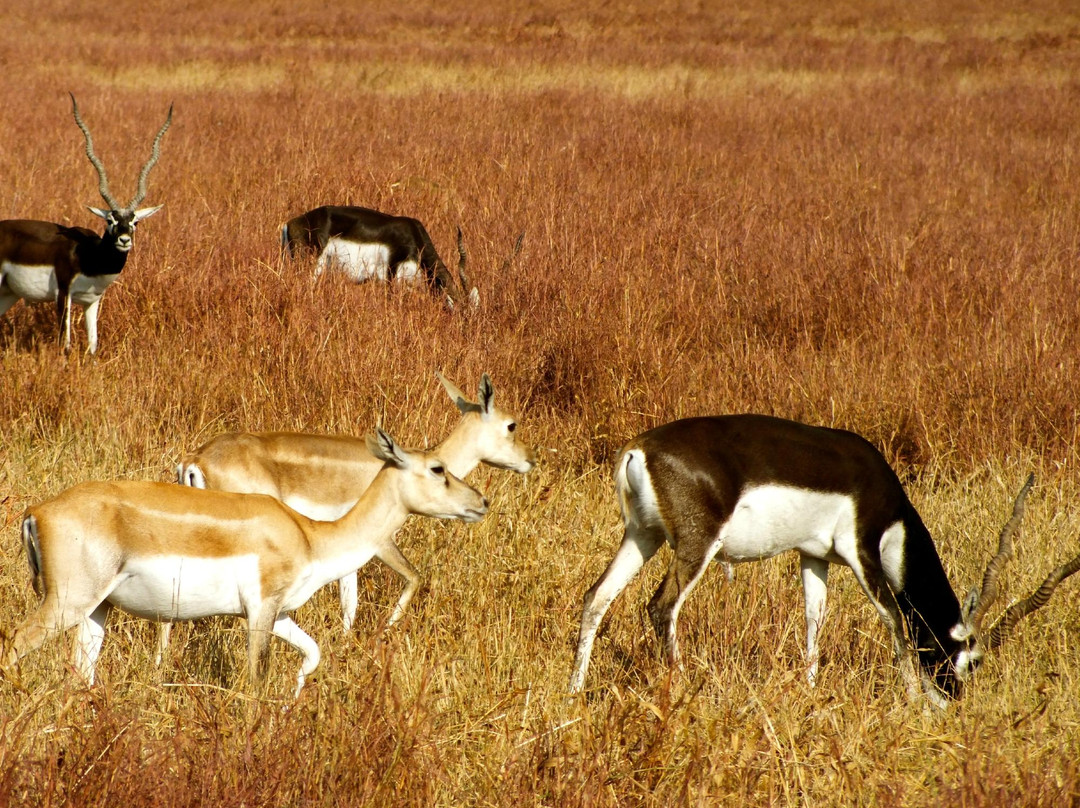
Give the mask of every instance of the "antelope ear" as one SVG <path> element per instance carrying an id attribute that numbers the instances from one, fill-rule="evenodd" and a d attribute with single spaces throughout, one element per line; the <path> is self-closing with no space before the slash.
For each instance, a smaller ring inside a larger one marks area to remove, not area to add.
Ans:
<path id="1" fill-rule="evenodd" d="M 366 440 L 369 451 L 377 458 L 401 468 L 406 465 L 407 459 L 401 448 L 392 437 L 377 426 L 375 435 L 369 435 Z"/>
<path id="2" fill-rule="evenodd" d="M 468 400 L 463 392 L 441 374 L 440 372 L 436 371 L 437 377 L 452 400 L 462 414 L 474 411 L 483 411 L 479 405 Z"/>
<path id="3" fill-rule="evenodd" d="M 979 587 L 972 587 L 961 606 L 961 621 L 966 624 L 970 622 L 978 607 L 980 598 L 980 591 Z"/>
<path id="4" fill-rule="evenodd" d="M 492 411 L 493 405 L 494 389 L 489 374 L 485 372 L 481 378 L 478 390 L 478 401 L 482 414 L 487 415 Z"/>
<path id="5" fill-rule="evenodd" d="M 95 215 L 103 219 L 107 219 L 109 211 L 102 209 L 87 205 L 87 209 Z"/>
<path id="6" fill-rule="evenodd" d="M 139 209 L 134 212 L 134 222 L 138 222 L 151 216 L 160 210 L 164 206 L 162 205 L 152 207 Z"/>
<path id="7" fill-rule="evenodd" d="M 973 618 L 978 607 L 980 598 L 980 587 L 973 587 L 969 592 L 961 605 L 960 622 L 951 629 L 950 635 L 956 642 L 964 642 L 975 635 L 975 627 L 973 623 Z"/>

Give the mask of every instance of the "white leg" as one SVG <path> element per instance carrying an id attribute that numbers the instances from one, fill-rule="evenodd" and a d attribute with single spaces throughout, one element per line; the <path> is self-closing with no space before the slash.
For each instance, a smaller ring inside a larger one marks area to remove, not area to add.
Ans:
<path id="1" fill-rule="evenodd" d="M 70 349 L 71 341 L 71 324 L 72 316 L 70 295 L 68 296 L 64 308 L 61 325 L 62 333 L 63 350 L 66 354 Z"/>
<path id="2" fill-rule="evenodd" d="M 890 634 L 894 650 L 894 657 L 898 666 L 909 699 L 914 702 L 920 698 L 923 690 L 923 682 L 922 675 L 915 660 L 904 633 L 903 618 L 895 597 L 888 585 L 883 572 L 879 572 L 874 577 L 868 576 L 857 559 L 846 559 L 860 585 L 874 606 Z"/>
<path id="3" fill-rule="evenodd" d="M 391 540 L 387 546 L 380 548 L 374 556 L 399 574 L 405 581 L 405 585 L 392 613 L 387 625 L 391 626 L 400 620 L 411 601 L 418 590 L 421 582 L 420 574 Z"/>
<path id="4" fill-rule="evenodd" d="M 610 605 L 636 575 L 647 560 L 655 554 L 665 539 L 659 531 L 649 531 L 636 526 L 628 525 L 618 551 L 604 572 L 585 595 L 577 651 L 569 688 L 570 693 L 580 692 L 583 687 L 597 630 Z"/>
<path id="5" fill-rule="evenodd" d="M 667 653 L 669 664 L 676 669 L 682 669 L 680 652 L 677 637 L 677 620 L 682 606 L 703 575 L 708 566 L 721 548 L 721 541 L 713 541 L 701 555 L 687 549 L 708 539 L 703 536 L 697 536 L 698 542 L 688 542 L 683 536 L 683 544 L 678 544 L 667 573 L 650 602 L 647 609 L 658 637 Z"/>
<path id="6" fill-rule="evenodd" d="M 104 637 L 106 620 L 111 607 L 108 601 L 104 601 L 79 624 L 75 648 L 75 662 L 76 668 L 89 685 L 93 685 L 95 680 L 96 665 Z"/>
<path id="7" fill-rule="evenodd" d="M 810 686 L 814 685 L 819 661 L 818 634 L 825 616 L 827 591 L 828 561 L 803 555 L 801 561 L 801 571 L 803 587 L 806 624 L 806 648 L 807 676 Z"/>
<path id="8" fill-rule="evenodd" d="M 97 325 L 99 310 L 102 298 L 101 295 L 84 309 L 84 318 L 88 339 L 88 349 L 90 354 L 95 354 L 97 349 L 98 340 Z"/>
<path id="9" fill-rule="evenodd" d="M 325 248 L 319 253 L 316 263 L 314 274 L 314 281 L 318 281 L 321 276 L 326 269 L 331 259 Z"/>
<path id="10" fill-rule="evenodd" d="M 338 580 L 339 594 L 345 634 L 350 632 L 354 623 L 358 606 L 358 586 L 356 573 L 351 573 Z"/>
<path id="11" fill-rule="evenodd" d="M 294 698 L 299 696 L 307 677 L 318 667 L 321 659 L 321 653 L 318 646 L 312 638 L 308 635 L 288 616 L 281 616 L 275 622 L 273 628 L 273 634 L 287 642 L 299 651 L 302 657 L 301 669 L 298 675 Z"/>
<path id="12" fill-rule="evenodd" d="M 159 624 L 157 646 L 155 658 L 155 666 L 160 666 L 164 655 L 169 645 L 172 626 L 172 622 L 163 622 Z"/>

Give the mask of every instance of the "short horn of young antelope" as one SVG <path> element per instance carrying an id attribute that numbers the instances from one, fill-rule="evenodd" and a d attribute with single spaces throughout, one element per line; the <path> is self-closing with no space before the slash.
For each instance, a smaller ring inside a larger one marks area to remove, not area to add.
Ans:
<path id="1" fill-rule="evenodd" d="M 363 494 L 382 464 L 362 438 L 292 433 L 241 433 L 219 434 L 183 460 L 176 469 L 180 484 L 239 493 L 262 493 L 275 497 L 311 519 L 332 520 L 347 512 Z M 480 463 L 525 474 L 535 466 L 536 451 L 521 441 L 516 417 L 495 405 L 495 390 L 487 372 L 480 379 L 477 401 L 472 400 L 441 374 L 436 374 L 462 417 L 447 438 L 433 449 L 456 477 L 467 477 Z M 357 576 L 351 572 L 338 580 L 343 622 L 346 634 L 352 629 L 358 606 Z M 168 624 L 163 624 L 159 638 L 159 658 L 168 645 Z M 390 617 L 389 625 L 396 623 L 405 612 L 401 603 Z M 410 567 L 410 575 L 419 575 Z"/>
<path id="2" fill-rule="evenodd" d="M 315 591 L 377 557 L 398 571 L 413 569 L 392 541 L 395 533 L 410 514 L 475 522 L 487 513 L 487 499 L 449 472 L 435 453 L 404 449 L 381 429 L 370 440 L 370 453 L 384 464 L 358 502 L 336 522 L 315 522 L 271 497 L 202 490 L 164 483 L 124 481 L 84 483 L 26 511 L 22 533 L 36 590 L 42 595 L 41 605 L 17 628 L 4 660 L 9 667 L 52 635 L 77 626 L 76 666 L 92 685 L 108 612 L 114 607 L 149 620 L 167 622 L 225 615 L 247 619 L 249 674 L 256 683 L 265 676 L 269 638 L 277 635 L 298 650 L 302 657 L 295 694 L 319 664 L 320 648 L 290 617 Z M 403 610 L 417 587 L 411 580 L 398 603 Z"/>
<path id="3" fill-rule="evenodd" d="M 64 351 L 70 350 L 72 303 L 83 307 L 89 353 L 96 353 L 98 342 L 97 326 L 101 299 L 107 288 L 119 277 L 133 244 L 133 235 L 138 222 L 156 213 L 162 207 L 136 208 L 146 196 L 148 174 L 160 157 L 160 143 L 172 120 L 172 108 L 153 141 L 150 157 L 140 171 L 135 195 L 126 207 L 119 205 L 111 194 L 105 167 L 94 151 L 91 135 L 72 94 L 73 118 L 84 136 L 86 155 L 98 174 L 99 192 L 109 208 L 87 207 L 91 212 L 105 220 L 105 233 L 100 236 L 88 229 L 32 220 L 0 220 L 0 317 L 21 298 L 29 303 L 56 301 L 60 340 Z"/>
<path id="4" fill-rule="evenodd" d="M 667 573 L 647 609 L 671 664 L 679 665 L 676 625 L 679 610 L 712 560 L 734 563 L 752 562 L 793 550 L 800 554 L 805 605 L 807 673 L 812 685 L 818 670 L 818 637 L 825 612 L 827 571 L 830 563 L 849 567 L 888 630 L 907 693 L 914 699 L 924 695 L 939 706 L 958 695 L 988 648 L 996 647 L 1018 620 L 1045 604 L 1060 581 L 1080 569 L 1080 556 L 1056 569 L 1033 596 L 1010 608 L 988 633 L 982 629 L 983 618 L 998 596 L 998 576 L 1010 556 L 1033 477 L 1023 485 L 980 586 L 971 592 L 962 606 L 950 585 L 933 541 L 893 470 L 875 447 L 855 434 L 756 414 L 683 419 L 644 432 L 623 448 L 616 463 L 615 480 L 626 534 L 611 563 L 585 596 L 570 692 L 582 691 L 598 627 L 613 600 L 665 542 L 675 551 Z"/>

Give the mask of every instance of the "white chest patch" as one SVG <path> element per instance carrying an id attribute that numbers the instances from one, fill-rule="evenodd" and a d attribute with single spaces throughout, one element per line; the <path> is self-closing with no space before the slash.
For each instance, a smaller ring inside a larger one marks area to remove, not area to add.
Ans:
<path id="1" fill-rule="evenodd" d="M 108 287 L 118 278 L 119 274 L 91 277 L 80 275 L 73 280 L 69 291 L 72 301 L 85 308 L 98 300 Z"/>
<path id="2" fill-rule="evenodd" d="M 295 580 L 285 594 L 282 603 L 282 611 L 289 612 L 298 608 L 308 601 L 316 591 L 333 581 L 337 581 L 345 575 L 352 574 L 364 566 L 375 556 L 375 545 L 360 542 L 355 548 L 332 558 L 313 562 L 300 571 Z"/>
<path id="3" fill-rule="evenodd" d="M 734 562 L 752 561 L 771 557 L 790 550 L 797 550 L 806 555 L 826 560 L 843 559 L 847 564 L 856 557 L 855 507 L 852 499 L 846 495 L 775 485 L 763 485 L 745 490 L 736 504 L 731 516 L 721 529 L 718 559 Z"/>
<path id="4" fill-rule="evenodd" d="M 903 566 L 906 538 L 905 528 L 901 522 L 896 522 L 884 531 L 880 544 L 880 555 L 883 570 L 891 587 L 895 592 L 904 589 Z"/>
<path id="5" fill-rule="evenodd" d="M 58 285 L 55 273 L 50 265 L 23 265 L 4 261 L 0 266 L 0 286 L 9 290 L 18 297 L 30 303 L 52 302 L 57 299 Z M 69 291 L 72 301 L 85 308 L 98 300 L 107 288 L 118 278 L 119 274 L 91 277 L 80 275 L 73 280 Z"/>
<path id="6" fill-rule="evenodd" d="M 176 556 L 159 556 L 128 560 L 107 600 L 115 606 L 135 615 L 151 619 L 186 620 L 216 615 L 244 615 L 246 605 L 261 600 L 261 588 L 258 556 L 250 555 L 225 558 L 188 558 Z"/>

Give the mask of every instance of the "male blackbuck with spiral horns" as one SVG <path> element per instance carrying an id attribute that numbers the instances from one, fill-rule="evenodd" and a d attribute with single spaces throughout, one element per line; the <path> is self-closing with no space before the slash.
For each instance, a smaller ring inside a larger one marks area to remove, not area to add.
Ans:
<path id="1" fill-rule="evenodd" d="M 133 235 L 138 222 L 156 213 L 162 206 L 137 208 L 147 194 L 147 177 L 159 158 L 161 141 L 172 120 L 172 108 L 153 141 L 151 155 L 140 171 L 136 194 L 126 206 L 120 206 L 111 195 L 105 168 L 94 152 L 91 136 L 72 95 L 74 120 L 84 135 L 86 155 L 98 173 L 100 194 L 109 207 L 105 209 L 88 206 L 90 211 L 105 220 L 105 232 L 101 237 L 89 229 L 33 220 L 0 220 L 0 317 L 19 299 L 32 303 L 56 300 L 61 340 L 64 351 L 71 349 L 71 307 L 73 302 L 83 307 L 90 354 L 96 353 L 98 314 L 102 295 L 118 277 L 133 246 Z"/>
<path id="2" fill-rule="evenodd" d="M 808 674 L 812 684 L 818 665 L 818 634 L 825 612 L 828 564 L 847 565 L 886 625 L 908 694 L 915 699 L 922 692 L 937 705 L 957 696 L 987 649 L 999 645 L 1017 620 L 1044 604 L 1060 581 L 1080 569 L 1080 555 L 1055 570 L 1033 596 L 1009 609 L 989 631 L 983 629 L 984 617 L 998 595 L 997 577 L 1012 552 L 1012 536 L 1019 524 L 1032 478 L 1021 489 L 982 582 L 961 604 L 951 587 L 931 537 L 886 459 L 869 442 L 854 433 L 759 415 L 735 415 L 679 420 L 645 432 L 623 448 L 615 465 L 615 482 L 625 530 L 623 541 L 607 569 L 586 594 L 570 691 L 582 690 L 597 629 L 612 601 L 666 541 L 675 551 L 667 573 L 647 609 L 671 664 L 680 661 L 675 628 L 679 610 L 711 561 L 752 562 L 792 550 L 800 553 L 806 617 Z"/>
<path id="3" fill-rule="evenodd" d="M 185 458 L 177 467 L 178 482 L 185 485 L 241 493 L 265 493 L 312 519 L 334 520 L 350 510 L 374 479 L 383 463 L 365 440 L 353 436 L 286 433 L 258 433 L 242 432 L 219 434 Z M 481 463 L 521 473 L 529 472 L 537 462 L 534 450 L 520 441 L 515 418 L 494 404 L 494 387 L 487 372 L 480 379 L 477 402 L 472 401 L 441 374 L 436 375 L 461 413 L 460 421 L 448 437 L 432 450 L 443 460 L 451 473 L 463 479 Z M 389 621 L 391 626 L 402 617 L 421 581 L 419 571 L 403 556 L 388 559 L 391 566 L 407 583 Z M 357 576 L 350 571 L 339 580 L 339 592 L 345 632 L 351 630 L 358 604 Z M 159 637 L 159 659 L 168 644 L 169 624 L 163 624 Z"/>
<path id="4" fill-rule="evenodd" d="M 51 635 L 78 625 L 76 667 L 92 684 L 108 611 L 113 607 L 153 621 L 189 620 L 217 615 L 241 616 L 247 619 L 249 668 L 253 681 L 263 678 L 271 633 L 293 646 L 303 655 L 295 693 L 320 663 L 319 646 L 288 616 L 322 586 L 362 567 L 373 557 L 392 560 L 401 556 L 392 538 L 410 514 L 475 522 L 489 510 L 486 498 L 450 473 L 435 453 L 403 449 L 381 430 L 369 439 L 371 454 L 384 464 L 355 506 L 336 522 L 318 522 L 301 515 L 273 497 L 201 490 L 165 483 L 128 481 L 82 483 L 25 512 L 22 535 L 36 589 L 43 597 L 40 607 L 17 628 L 5 658 L 9 667 Z"/>

